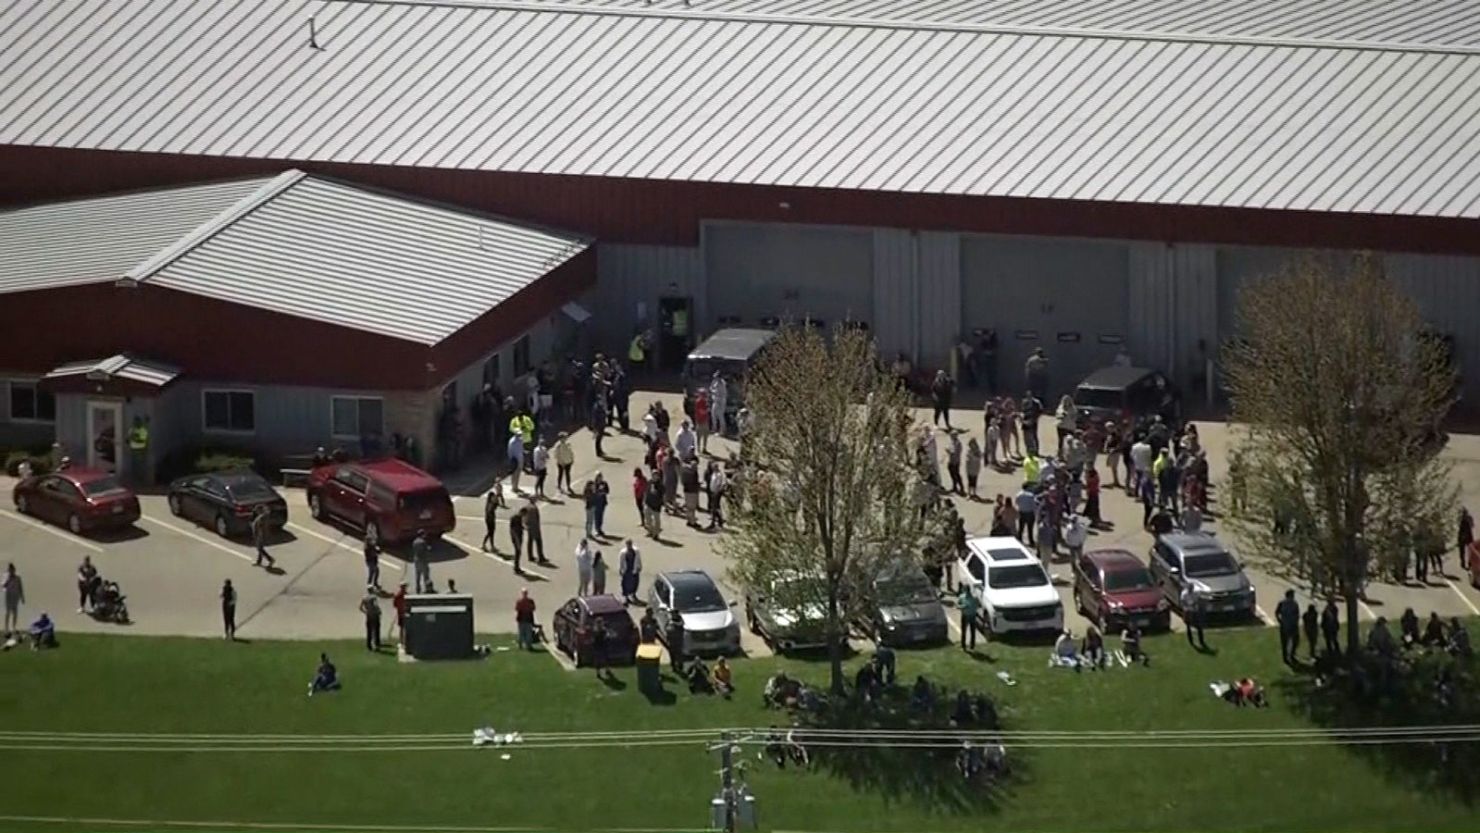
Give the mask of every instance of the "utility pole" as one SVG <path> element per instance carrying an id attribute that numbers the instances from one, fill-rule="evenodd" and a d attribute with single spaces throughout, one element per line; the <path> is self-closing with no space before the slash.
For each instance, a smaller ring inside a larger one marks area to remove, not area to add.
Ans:
<path id="1" fill-rule="evenodd" d="M 733 747 L 731 733 L 725 730 L 721 735 L 721 796 L 724 802 L 724 825 L 723 830 L 727 833 L 735 833 L 737 811 L 734 784 L 733 761 Z"/>

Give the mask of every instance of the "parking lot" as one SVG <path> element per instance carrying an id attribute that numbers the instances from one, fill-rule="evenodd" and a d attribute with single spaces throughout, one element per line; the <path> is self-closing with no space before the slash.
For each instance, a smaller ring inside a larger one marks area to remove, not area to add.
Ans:
<path id="1" fill-rule="evenodd" d="M 230 579 L 237 589 L 239 638 L 305 639 L 358 637 L 364 631 L 357 607 L 366 578 L 359 538 L 351 532 L 309 518 L 302 489 L 287 489 L 291 521 L 270 549 L 278 564 L 273 572 L 253 566 L 253 550 L 245 541 L 220 539 L 214 532 L 170 515 L 163 493 L 141 495 L 143 517 L 133 530 L 84 538 L 16 514 L 8 494 L 13 481 L 2 481 L 6 495 L 0 517 L 0 560 L 15 562 L 24 579 L 28 599 L 23 617 L 49 611 L 62 629 L 163 635 L 220 636 L 219 592 L 223 580 Z M 480 632 L 513 631 L 513 604 L 522 586 L 537 600 L 541 622 L 575 591 L 573 553 L 584 529 L 580 500 L 555 496 L 551 473 L 550 500 L 541 504 L 546 554 L 555 566 L 529 568 L 521 578 L 504 557 L 482 552 L 482 494 L 491 480 L 487 467 L 471 466 L 446 480 L 455 497 L 459 526 L 436 550 L 431 575 L 442 592 L 450 579 L 475 598 Z M 606 531 L 614 536 L 633 535 L 644 561 L 644 591 L 656 571 L 701 567 L 716 577 L 732 600 L 742 595 L 726 581 L 714 534 L 688 529 L 678 519 L 666 518 L 662 543 L 643 537 L 630 493 L 631 471 L 641 460 L 641 441 L 634 436 L 611 436 L 605 444 L 608 460 L 596 460 L 586 431 L 574 435 L 576 487 L 600 470 L 613 487 Z M 1395 619 L 1409 605 L 1425 617 L 1431 609 L 1446 617 L 1480 615 L 1480 593 L 1469 587 L 1452 555 L 1445 578 L 1431 577 L 1428 586 L 1374 584 L 1362 609 L 1365 619 L 1383 615 Z M 83 556 L 90 556 L 103 575 L 122 584 L 134 622 L 127 626 L 101 624 L 77 613 L 74 573 Z M 1145 557 L 1151 537 L 1140 529 L 1140 507 L 1106 484 L 1101 510 L 1110 528 L 1094 532 L 1086 548 L 1123 548 Z M 1448 449 L 1469 506 L 1480 502 L 1480 436 L 1456 435 Z M 970 534 L 984 535 L 990 524 L 990 497 L 1017 491 L 1016 475 L 983 471 L 985 502 L 958 502 Z M 1228 431 L 1220 422 L 1199 425 L 1217 483 L 1221 478 Z M 1265 624 L 1285 585 L 1251 570 Z M 409 570 L 398 552 L 382 555 L 382 585 L 390 590 Z M 1073 629 L 1081 633 L 1086 623 L 1072 611 L 1067 563 L 1053 566 Z M 616 553 L 623 540 L 616 536 L 603 546 L 611 570 L 609 585 L 616 586 Z M 979 413 L 960 411 L 952 418 L 957 427 L 980 431 Z M 761 641 L 747 633 L 742 644 L 751 656 L 768 653 Z M 633 409 L 644 408 L 656 395 L 634 394 Z M 499 550 L 510 550 L 501 510 Z M 671 412 L 682 413 L 676 396 L 664 395 Z"/>

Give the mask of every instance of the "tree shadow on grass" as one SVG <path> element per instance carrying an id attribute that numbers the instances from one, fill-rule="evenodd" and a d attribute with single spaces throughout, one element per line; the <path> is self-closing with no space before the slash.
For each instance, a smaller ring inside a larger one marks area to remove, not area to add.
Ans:
<path id="1" fill-rule="evenodd" d="M 930 710 L 911 709 L 909 688 L 898 686 L 886 689 L 874 703 L 843 702 L 816 712 L 799 712 L 796 717 L 798 734 L 808 746 L 813 768 L 848 782 L 853 789 L 893 800 L 904 800 L 941 811 L 963 814 L 997 810 L 1024 776 L 1022 759 L 1009 757 L 1009 772 L 968 782 L 956 766 L 961 742 L 950 735 L 924 734 L 913 739 L 891 738 L 876 745 L 826 746 L 805 741 L 806 728 L 856 731 L 877 729 L 937 732 L 954 728 L 950 716 L 953 700 L 940 691 Z M 981 724 L 961 727 L 963 732 L 981 733 L 1001 726 Z"/>
<path id="2" fill-rule="evenodd" d="M 1480 664 L 1475 657 L 1456 659 L 1441 651 L 1407 651 L 1385 668 L 1373 658 L 1364 657 L 1353 672 L 1321 665 L 1306 674 L 1279 682 L 1278 686 L 1290 703 L 1316 725 L 1335 731 L 1351 729 L 1423 729 L 1398 738 L 1393 732 L 1380 744 L 1373 737 L 1346 746 L 1394 781 L 1407 783 L 1426 792 L 1442 790 L 1470 806 L 1480 802 L 1480 744 L 1458 740 L 1449 742 L 1433 739 L 1435 730 L 1480 724 Z"/>

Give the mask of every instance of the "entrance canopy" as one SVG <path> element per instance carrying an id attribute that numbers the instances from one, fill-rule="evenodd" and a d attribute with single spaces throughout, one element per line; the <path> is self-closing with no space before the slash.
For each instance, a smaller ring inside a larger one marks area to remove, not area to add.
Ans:
<path id="1" fill-rule="evenodd" d="M 43 377 L 42 382 L 49 389 L 63 391 L 96 391 L 100 392 L 154 394 L 166 387 L 182 374 L 180 368 L 160 362 L 139 358 L 123 352 L 106 358 L 67 363 L 52 370 Z"/>

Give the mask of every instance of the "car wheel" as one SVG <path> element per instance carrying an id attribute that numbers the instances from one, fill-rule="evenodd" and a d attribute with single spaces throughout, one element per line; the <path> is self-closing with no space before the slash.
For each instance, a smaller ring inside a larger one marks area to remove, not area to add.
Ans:
<path id="1" fill-rule="evenodd" d="M 67 528 L 74 534 L 80 535 L 82 532 L 82 524 L 80 518 L 77 514 L 73 513 L 67 518 Z"/>
<path id="2" fill-rule="evenodd" d="M 24 495 L 17 495 L 15 501 L 16 509 L 21 514 L 29 514 L 28 498 Z"/>
<path id="3" fill-rule="evenodd" d="M 217 514 L 214 520 L 214 531 L 222 538 L 229 538 L 229 527 L 223 515 Z"/>
<path id="4" fill-rule="evenodd" d="M 323 522 L 326 518 L 322 501 L 318 494 L 311 492 L 308 497 L 308 502 L 311 516 L 315 519 Z"/>
<path id="5" fill-rule="evenodd" d="M 183 515 L 183 507 L 180 498 L 176 495 L 170 495 L 168 499 L 168 507 L 172 515 L 179 517 Z"/>

